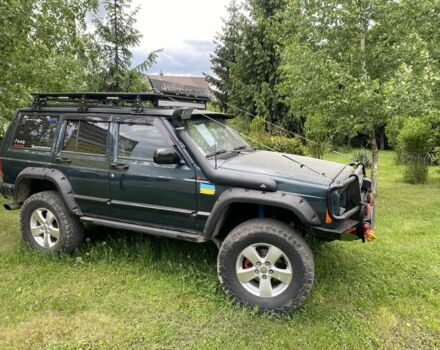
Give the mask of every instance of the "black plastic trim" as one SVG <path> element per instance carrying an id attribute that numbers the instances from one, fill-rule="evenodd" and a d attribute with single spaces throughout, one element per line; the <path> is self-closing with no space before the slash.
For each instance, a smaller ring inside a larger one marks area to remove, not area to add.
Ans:
<path id="1" fill-rule="evenodd" d="M 51 181 L 55 185 L 64 202 L 71 213 L 75 215 L 83 215 L 79 207 L 76 202 L 71 184 L 67 178 L 63 173 L 56 169 L 44 168 L 28 167 L 20 172 L 16 179 L 14 195 L 14 202 L 18 204 L 22 204 L 29 194 L 26 182 L 34 179 Z"/>
<path id="2" fill-rule="evenodd" d="M 330 187 L 327 192 L 327 202 L 328 212 L 331 218 L 337 221 L 341 221 L 349 219 L 361 210 L 362 207 L 360 195 L 361 189 L 360 182 L 364 179 L 363 175 L 365 171 L 363 163 L 359 163 L 354 173 L 348 178 L 339 184 Z M 344 191 L 349 188 L 353 188 L 350 186 L 356 186 L 356 188 L 351 191 L 351 202 L 360 203 L 351 208 L 341 215 L 334 214 L 334 210 L 331 196 L 333 192 L 338 191 Z"/>
<path id="3" fill-rule="evenodd" d="M 305 227 L 314 226 L 318 226 L 322 224 L 317 214 L 307 201 L 302 197 L 287 193 L 281 192 L 263 192 L 255 190 L 239 189 L 229 189 L 221 194 L 217 201 L 205 226 L 204 235 L 209 238 L 214 237 L 218 234 L 221 227 L 225 219 L 224 215 L 231 204 L 236 203 L 256 204 L 276 207 L 286 209 L 292 212 L 301 222 Z"/>
<path id="4" fill-rule="evenodd" d="M 349 229 L 358 225 L 360 221 L 354 220 L 347 220 L 340 223 L 334 228 L 328 228 L 320 226 L 316 226 L 312 227 L 312 234 L 317 238 L 330 241 L 337 240 L 341 239 L 341 235 Z"/>
<path id="5" fill-rule="evenodd" d="M 185 145 L 198 165 L 201 169 L 208 180 L 217 185 L 232 186 L 270 192 L 277 192 L 277 183 L 272 177 L 261 175 L 240 173 L 232 170 L 224 169 L 215 169 L 211 164 L 199 150 L 197 146 L 184 128 L 177 128 L 176 131 L 178 136 Z"/>
<path id="6" fill-rule="evenodd" d="M 101 198 L 97 197 L 88 196 L 80 195 L 74 195 L 74 198 L 80 200 L 90 202 L 102 203 L 106 203 L 110 201 L 110 199 Z"/>

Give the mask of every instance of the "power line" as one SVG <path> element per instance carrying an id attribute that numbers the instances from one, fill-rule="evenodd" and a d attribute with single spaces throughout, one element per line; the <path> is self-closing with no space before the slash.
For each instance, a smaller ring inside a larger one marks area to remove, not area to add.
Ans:
<path id="1" fill-rule="evenodd" d="M 229 107 L 242 112 L 254 118 L 260 119 L 261 120 L 267 124 L 294 136 L 298 138 L 300 138 L 306 141 L 317 145 L 321 145 L 321 143 L 314 141 L 303 136 L 299 134 L 295 133 L 280 126 L 270 122 L 263 118 L 248 112 L 240 108 L 223 101 L 219 101 Z M 343 154 L 329 148 L 324 148 L 328 151 L 332 152 L 341 156 L 343 156 Z"/>

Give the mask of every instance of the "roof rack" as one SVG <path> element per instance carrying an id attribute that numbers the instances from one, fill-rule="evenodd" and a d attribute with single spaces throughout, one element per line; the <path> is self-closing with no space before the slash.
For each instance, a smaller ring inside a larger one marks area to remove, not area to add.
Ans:
<path id="1" fill-rule="evenodd" d="M 186 95 L 155 93 L 132 93 L 110 92 L 91 92 L 61 93 L 36 93 L 32 94 L 34 101 L 32 107 L 38 110 L 42 107 L 50 106 L 49 102 L 55 102 L 55 105 L 65 103 L 77 105 L 80 112 L 85 112 L 89 107 L 98 105 L 103 106 L 117 106 L 122 103 L 132 105 L 134 112 L 142 113 L 144 106 L 144 102 L 148 102 L 152 103 L 154 107 L 170 108 L 187 107 L 198 109 L 206 109 L 206 103 L 211 100 L 207 97 Z"/>

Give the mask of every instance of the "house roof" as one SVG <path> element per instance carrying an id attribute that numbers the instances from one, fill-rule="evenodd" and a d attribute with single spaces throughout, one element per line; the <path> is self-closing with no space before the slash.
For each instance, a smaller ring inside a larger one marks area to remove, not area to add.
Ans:
<path id="1" fill-rule="evenodd" d="M 171 94 L 193 96 L 197 96 L 204 97 L 208 99 L 212 99 L 212 93 L 208 81 L 203 77 L 175 76 L 167 76 L 160 74 L 162 75 L 148 75 L 146 76 L 151 86 L 154 91 L 166 94 Z"/>
<path id="2" fill-rule="evenodd" d="M 203 77 L 180 76 L 164 75 L 148 75 L 147 77 L 150 79 L 159 80 L 169 82 L 171 83 L 184 85 L 202 88 L 205 89 L 210 89 L 210 87 L 208 81 Z"/>

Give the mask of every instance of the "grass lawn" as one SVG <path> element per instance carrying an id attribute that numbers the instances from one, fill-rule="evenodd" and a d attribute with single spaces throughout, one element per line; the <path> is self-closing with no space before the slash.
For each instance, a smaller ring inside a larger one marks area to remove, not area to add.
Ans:
<path id="1" fill-rule="evenodd" d="M 200 245 L 98 228 L 88 228 L 88 238 L 78 255 L 57 257 L 42 256 L 28 249 L 21 240 L 18 223 L 19 213 L 0 210 L 0 349 L 18 348 L 33 349 L 100 349 L 111 348 L 158 349 L 192 348 L 197 349 L 333 349 L 429 349 L 440 348 L 440 168 L 430 168 L 430 183 L 426 185 L 409 185 L 402 182 L 403 168 L 394 165 L 392 152 L 383 152 L 380 161 L 377 232 L 378 240 L 370 244 L 339 242 L 313 246 L 316 264 L 316 281 L 311 294 L 302 308 L 289 316 L 264 315 L 232 305 L 219 286 L 215 268 L 217 250 L 213 244 Z M 334 160 L 348 162 L 350 157 L 330 156 Z"/>

